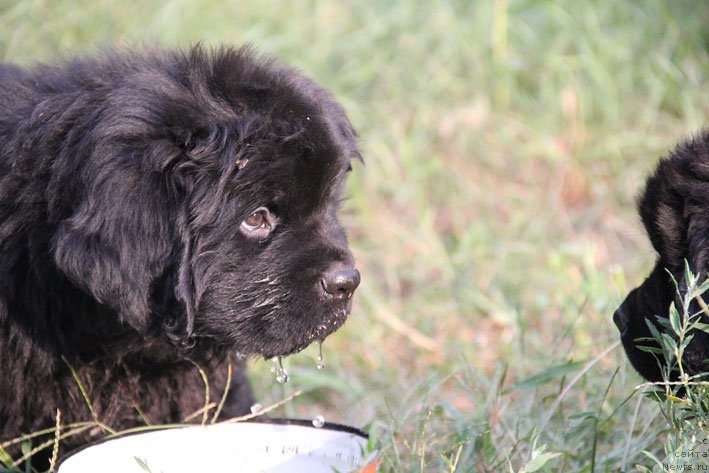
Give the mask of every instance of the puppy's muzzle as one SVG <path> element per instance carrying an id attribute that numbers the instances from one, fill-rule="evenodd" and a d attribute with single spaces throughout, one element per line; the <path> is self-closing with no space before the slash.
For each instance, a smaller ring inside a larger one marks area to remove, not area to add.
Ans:
<path id="1" fill-rule="evenodd" d="M 335 269 L 328 272 L 324 275 L 321 281 L 324 292 L 331 296 L 336 300 L 341 301 L 350 300 L 355 290 L 359 285 L 361 280 L 359 271 L 353 267 Z"/>

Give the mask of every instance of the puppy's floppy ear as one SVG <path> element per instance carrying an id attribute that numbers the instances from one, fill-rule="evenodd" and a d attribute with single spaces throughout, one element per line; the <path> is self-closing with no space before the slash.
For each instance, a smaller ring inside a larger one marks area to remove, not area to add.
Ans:
<path id="1" fill-rule="evenodd" d="M 54 259 L 57 265 L 73 282 L 82 287 L 100 302 L 116 310 L 122 320 L 143 333 L 149 326 L 151 284 L 167 265 L 174 250 L 175 237 L 170 227 L 171 212 L 154 192 L 156 183 L 140 173 L 115 167 L 106 170 L 105 174 L 94 175 L 85 196 L 71 216 L 60 223 L 53 239 Z"/>
<path id="2" fill-rule="evenodd" d="M 178 235 L 180 242 L 180 248 L 178 268 L 174 291 L 174 295 L 181 307 L 185 315 L 184 325 L 181 334 L 173 338 L 185 341 L 191 338 L 194 328 L 195 317 L 194 284 L 192 266 L 192 249 L 193 241 L 189 231 L 187 212 L 185 211 L 183 206 L 183 210 L 178 217 Z"/>
<path id="3" fill-rule="evenodd" d="M 194 322 L 194 308 L 191 295 L 190 240 L 184 208 L 184 179 L 178 175 L 177 168 L 184 154 L 174 142 L 161 140 L 139 143 L 142 149 L 117 155 L 115 150 L 96 150 L 82 170 L 82 191 L 75 197 L 78 201 L 71 215 L 60 222 L 52 240 L 54 262 L 67 277 L 94 297 L 97 301 L 110 307 L 117 312 L 121 320 L 140 332 L 146 332 L 151 324 L 151 314 L 155 305 L 151 299 L 155 294 L 155 287 L 170 267 L 177 272 L 175 284 L 171 284 L 173 296 L 180 304 L 187 320 L 178 324 L 190 335 Z"/>
<path id="4" fill-rule="evenodd" d="M 172 341 L 188 348 L 193 341 L 192 336 L 194 328 L 195 316 L 193 275 L 191 264 L 192 242 L 186 226 L 185 213 L 179 215 L 176 223 L 179 252 L 174 259 L 174 263 L 167 267 L 163 274 L 154 285 L 151 299 L 153 311 L 160 320 L 165 332 Z"/>

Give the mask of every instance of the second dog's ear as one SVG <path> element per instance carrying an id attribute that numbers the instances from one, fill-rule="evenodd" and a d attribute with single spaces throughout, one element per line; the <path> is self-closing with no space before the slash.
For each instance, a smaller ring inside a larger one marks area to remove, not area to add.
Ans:
<path id="1" fill-rule="evenodd" d="M 686 230 L 687 250 L 687 260 L 693 273 L 698 274 L 703 279 L 709 275 L 709 240 L 706 239 L 709 234 L 709 215 L 706 214 L 706 209 L 701 207 L 706 204 L 701 204 L 687 203 L 687 226 Z"/>
<path id="2" fill-rule="evenodd" d="M 678 265 L 686 256 L 686 247 L 685 243 L 686 225 L 684 214 L 685 199 L 677 187 L 676 176 L 673 162 L 669 160 L 662 160 L 653 174 L 648 180 L 638 203 L 638 210 L 649 238 L 657 253 L 665 258 L 664 265 Z"/>
<path id="3" fill-rule="evenodd" d="M 653 246 L 663 258 L 665 266 L 674 271 L 684 272 L 684 260 L 688 261 L 693 272 L 706 274 L 709 269 L 709 243 L 706 238 L 709 233 L 709 218 L 706 214 L 706 207 L 709 202 L 709 151 L 706 144 L 700 138 L 680 144 L 667 158 L 660 161 L 653 175 L 648 179 L 645 190 L 639 202 L 639 211 Z"/>

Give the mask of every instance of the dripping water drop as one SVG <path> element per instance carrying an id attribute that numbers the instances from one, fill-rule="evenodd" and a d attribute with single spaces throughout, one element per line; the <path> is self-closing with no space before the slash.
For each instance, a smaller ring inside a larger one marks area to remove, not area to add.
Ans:
<path id="1" fill-rule="evenodd" d="M 288 375 L 285 369 L 284 369 L 281 356 L 278 356 L 276 359 L 275 374 L 276 372 L 276 381 L 282 384 L 288 382 Z"/>
<path id="2" fill-rule="evenodd" d="M 318 340 L 317 343 L 318 352 L 317 359 L 317 369 L 321 371 L 324 367 L 324 361 L 322 351 L 322 340 Z"/>
<path id="3" fill-rule="evenodd" d="M 321 428 L 324 426 L 325 422 L 324 417 L 321 415 L 317 415 L 312 421 L 312 425 L 317 428 Z"/>

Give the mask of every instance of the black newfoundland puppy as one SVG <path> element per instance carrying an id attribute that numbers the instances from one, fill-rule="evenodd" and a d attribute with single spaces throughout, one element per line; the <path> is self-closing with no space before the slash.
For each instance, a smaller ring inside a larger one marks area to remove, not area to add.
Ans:
<path id="1" fill-rule="evenodd" d="M 207 50 L 196 46 L 186 52 L 148 52 L 75 60 L 57 67 L 41 66 L 26 70 L 7 65 L 0 66 L 0 441 L 53 426 L 58 408 L 64 424 L 98 419 L 115 430 L 150 423 L 177 423 L 204 406 L 204 384 L 198 366 L 208 377 L 214 401 L 226 390 L 227 363 L 238 364 L 222 414 L 226 417 L 248 412 L 252 398 L 238 353 L 263 357 L 286 356 L 328 336 L 345 322 L 359 277 L 342 228 L 336 216 L 351 159 L 359 157 L 355 134 L 343 110 L 328 92 L 294 70 L 254 56 L 248 49 Z M 86 436 L 67 440 L 68 446 L 87 441 Z M 83 397 L 79 382 L 84 386 L 92 411 Z"/>
<path id="2" fill-rule="evenodd" d="M 646 320 L 659 327 L 656 322 L 658 317 L 668 318 L 670 304 L 674 301 L 680 308 L 677 290 L 673 278 L 678 282 L 680 293 L 684 288 L 685 259 L 692 271 L 703 278 L 709 275 L 709 131 L 705 131 L 692 140 L 678 146 L 670 156 L 661 160 L 653 175 L 648 179 L 644 192 L 639 201 L 639 212 L 653 246 L 659 255 L 654 269 L 642 285 L 632 291 L 614 314 L 614 321 L 620 331 L 622 342 L 629 359 L 636 370 L 646 379 L 652 381 L 662 381 L 662 375 L 656 359 L 652 354 L 638 349 L 638 345 L 658 347 L 647 341 L 635 341 L 639 338 L 651 337 Z M 694 337 L 686 351 L 683 359 L 692 374 L 709 371 L 709 334 L 695 330 Z M 692 312 L 701 311 L 700 304 L 695 302 Z"/>

